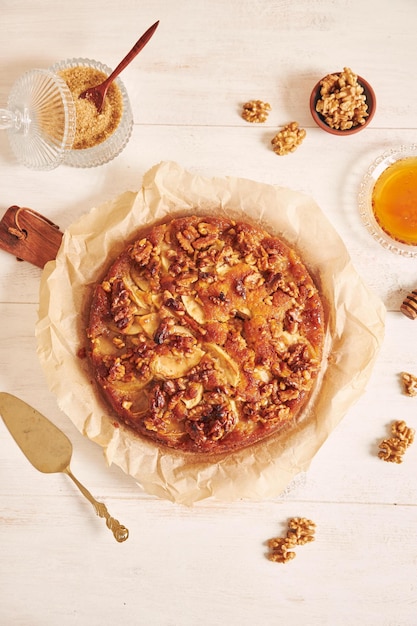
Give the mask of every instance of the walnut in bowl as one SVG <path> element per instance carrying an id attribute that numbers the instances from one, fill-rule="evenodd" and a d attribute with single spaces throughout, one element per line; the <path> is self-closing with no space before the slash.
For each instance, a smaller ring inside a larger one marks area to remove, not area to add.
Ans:
<path id="1" fill-rule="evenodd" d="M 374 91 L 370 84 L 363 78 L 353 73 L 350 68 L 344 68 L 343 71 L 327 75 L 318 82 L 313 89 L 310 98 L 310 108 L 311 114 L 318 126 L 330 134 L 339 135 L 350 135 L 362 131 L 371 121 L 376 111 L 376 99 Z"/>

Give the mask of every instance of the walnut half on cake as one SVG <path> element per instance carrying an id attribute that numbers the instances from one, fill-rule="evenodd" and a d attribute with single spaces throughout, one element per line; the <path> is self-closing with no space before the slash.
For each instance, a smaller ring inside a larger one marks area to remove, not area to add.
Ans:
<path id="1" fill-rule="evenodd" d="M 215 217 L 192 216 L 175 219 L 154 227 L 124 250 L 95 289 L 91 305 L 88 329 L 88 353 L 98 387 L 120 421 L 137 433 L 158 443 L 186 452 L 223 453 L 242 448 L 275 433 L 297 415 L 306 402 L 320 368 L 324 341 L 323 306 L 316 287 L 298 255 L 278 238 L 253 225 Z"/>

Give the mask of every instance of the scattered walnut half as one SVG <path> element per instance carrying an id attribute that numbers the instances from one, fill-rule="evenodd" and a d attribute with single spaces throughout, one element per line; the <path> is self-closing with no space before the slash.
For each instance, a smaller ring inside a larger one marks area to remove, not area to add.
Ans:
<path id="1" fill-rule="evenodd" d="M 403 386 L 404 391 L 406 395 L 411 396 L 417 396 L 417 377 L 404 371 L 401 375 L 401 379 Z"/>
<path id="2" fill-rule="evenodd" d="M 249 122 L 254 123 L 261 123 L 265 122 L 268 117 L 271 107 L 269 103 L 258 100 L 252 100 L 243 104 L 242 118 Z"/>
<path id="3" fill-rule="evenodd" d="M 393 435 L 401 440 L 406 442 L 407 447 L 413 443 L 415 431 L 412 428 L 408 427 L 404 420 L 399 420 L 392 423 L 391 429 Z"/>
<path id="4" fill-rule="evenodd" d="M 403 462 L 403 456 L 408 447 L 413 443 L 415 431 L 412 428 L 408 427 L 404 421 L 400 420 L 393 422 L 391 426 L 392 437 L 383 440 L 379 445 L 379 450 L 378 457 L 387 462 L 391 462 L 399 464 Z"/>
<path id="5" fill-rule="evenodd" d="M 286 155 L 295 151 L 302 142 L 306 135 L 306 131 L 300 128 L 297 122 L 295 121 L 284 126 L 275 136 L 271 141 L 275 153 L 279 155 Z"/>
<path id="6" fill-rule="evenodd" d="M 288 522 L 288 527 L 286 537 L 276 537 L 269 540 L 268 545 L 270 551 L 268 555 L 268 559 L 274 562 L 285 563 L 295 558 L 296 554 L 292 549 L 296 546 L 302 545 L 315 540 L 315 534 L 316 524 L 307 518 L 299 518 L 291 518 Z"/>

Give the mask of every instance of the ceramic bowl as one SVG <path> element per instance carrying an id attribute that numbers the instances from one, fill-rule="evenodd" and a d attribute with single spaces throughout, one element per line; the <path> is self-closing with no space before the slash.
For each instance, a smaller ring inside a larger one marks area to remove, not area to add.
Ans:
<path id="1" fill-rule="evenodd" d="M 311 114 L 314 120 L 319 127 L 329 133 L 334 135 L 343 136 L 351 135 L 360 132 L 368 126 L 374 116 L 376 108 L 376 99 L 374 91 L 370 84 L 365 79 L 358 75 L 357 79 L 359 84 L 363 87 L 368 107 L 368 116 L 364 124 L 355 126 L 350 129 L 344 130 L 338 130 L 331 127 L 324 121 L 324 117 L 316 111 L 316 105 L 321 96 L 320 97 L 321 82 L 323 78 L 318 81 L 311 92 L 310 101 L 310 108 Z M 341 72 L 336 72 L 333 74 L 337 74 Z"/>

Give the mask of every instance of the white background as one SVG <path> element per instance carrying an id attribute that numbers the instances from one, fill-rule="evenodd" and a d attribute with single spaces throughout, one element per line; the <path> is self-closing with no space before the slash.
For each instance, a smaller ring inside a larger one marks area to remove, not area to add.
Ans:
<path id="1" fill-rule="evenodd" d="M 118 545 L 90 505 L 64 475 L 42 475 L 31 467 L 0 422 L 0 624 L 7 626 L 106 625 L 123 623 L 127 626 L 318 625 L 414 626 L 417 622 L 417 492 L 417 444 L 409 448 L 400 466 L 377 459 L 377 443 L 388 435 L 390 421 L 403 418 L 413 428 L 417 423 L 417 400 L 403 395 L 398 375 L 404 370 L 417 373 L 415 352 L 417 325 L 398 312 L 402 300 L 417 284 L 417 261 L 394 255 L 375 242 L 360 223 L 357 199 L 360 182 L 370 163 L 386 149 L 417 141 L 417 83 L 415 75 L 417 4 L 414 0 L 255 0 L 108 1 L 0 0 L 0 106 L 5 106 L 12 83 L 28 68 L 49 66 L 64 58 L 90 57 L 114 67 L 143 32 L 157 19 L 161 20 L 156 35 L 122 76 L 131 99 L 136 124 L 129 145 L 117 159 L 97 169 L 74 170 L 63 166 L 51 172 L 33 172 L 15 163 L 4 131 L 0 133 L 0 214 L 13 204 L 30 207 L 65 228 L 90 209 L 126 190 L 139 190 L 143 174 L 159 161 L 174 160 L 190 171 L 207 176 L 237 176 L 293 188 L 313 196 L 345 242 L 357 271 L 387 306 L 386 335 L 367 390 L 316 455 L 308 472 L 284 497 L 265 502 L 204 503 L 188 508 L 146 495 L 116 467 L 107 468 L 99 447 L 78 433 L 49 392 L 37 358 L 34 329 L 37 317 L 40 270 L 0 251 L 0 390 L 11 392 L 35 406 L 67 433 L 74 445 L 72 471 L 130 531 L 129 541 Z M 377 113 L 368 129 L 352 137 L 336 138 L 315 127 L 307 107 L 312 86 L 324 75 L 348 66 L 371 82 L 377 95 Z M 299 548 L 296 559 L 284 566 L 266 560 L 266 539 L 284 533 L 289 516 L 307 516 L 317 522 L 317 541 Z M 295 119 L 308 131 L 305 141 L 293 155 L 278 157 L 269 143 L 281 126 Z M 272 109 L 266 125 L 249 125 L 240 118 L 241 103 L 251 99 L 268 100 Z"/>

